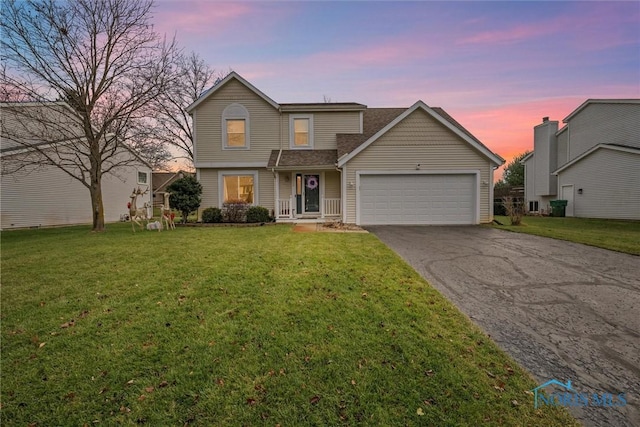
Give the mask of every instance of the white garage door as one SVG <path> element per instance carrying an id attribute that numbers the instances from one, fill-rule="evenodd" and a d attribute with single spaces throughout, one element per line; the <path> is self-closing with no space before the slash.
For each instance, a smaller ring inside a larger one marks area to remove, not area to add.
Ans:
<path id="1" fill-rule="evenodd" d="M 360 178 L 359 195 L 359 204 L 360 224 L 364 225 L 383 224 L 475 224 L 476 208 L 476 174 L 439 174 L 435 175 L 421 174 L 391 175 L 371 175 L 361 174 Z"/>

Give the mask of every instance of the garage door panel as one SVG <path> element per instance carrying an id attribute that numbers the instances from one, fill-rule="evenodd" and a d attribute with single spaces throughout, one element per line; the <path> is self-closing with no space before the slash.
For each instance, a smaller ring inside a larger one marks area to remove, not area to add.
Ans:
<path id="1" fill-rule="evenodd" d="M 475 195 L 476 187 L 476 176 L 472 174 L 452 174 L 434 175 L 424 174 L 372 175 L 362 174 L 360 178 L 359 194 L 360 224 L 475 224 L 476 199 Z"/>

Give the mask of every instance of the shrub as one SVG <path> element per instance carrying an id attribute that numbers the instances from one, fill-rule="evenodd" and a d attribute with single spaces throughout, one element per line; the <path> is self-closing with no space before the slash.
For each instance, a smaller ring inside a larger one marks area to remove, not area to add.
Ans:
<path id="1" fill-rule="evenodd" d="M 203 210 L 202 215 L 202 219 L 203 223 L 221 223 L 223 219 L 222 210 L 214 207 L 210 207 Z"/>
<path id="2" fill-rule="evenodd" d="M 259 223 L 270 222 L 271 218 L 268 209 L 260 206 L 252 206 L 247 209 L 246 214 L 246 222 L 251 223 Z"/>
<path id="3" fill-rule="evenodd" d="M 249 206 L 249 204 L 243 200 L 239 199 L 231 200 L 224 203 L 222 211 L 224 222 L 237 223 L 245 222 L 246 216 L 246 212 Z"/>
<path id="4" fill-rule="evenodd" d="M 194 176 L 186 176 L 173 182 L 166 190 L 171 193 L 170 198 L 170 205 L 182 213 L 182 222 L 185 224 L 190 213 L 195 211 L 200 207 L 202 190 L 202 186 L 201 185 Z"/>
<path id="5" fill-rule="evenodd" d="M 507 196 L 503 198 L 503 205 L 505 209 L 507 215 L 510 219 L 511 225 L 520 225 L 522 218 L 524 215 L 524 204 L 522 199 L 516 198 L 511 196 Z"/>

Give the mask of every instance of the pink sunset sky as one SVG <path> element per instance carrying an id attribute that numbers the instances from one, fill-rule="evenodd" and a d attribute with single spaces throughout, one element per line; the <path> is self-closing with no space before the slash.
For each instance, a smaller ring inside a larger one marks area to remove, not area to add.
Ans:
<path id="1" fill-rule="evenodd" d="M 561 121 L 588 98 L 640 98 L 640 2 L 540 2 L 536 1 L 488 2 L 481 1 L 431 2 L 222 2 L 203 0 L 158 0 L 154 17 L 155 30 L 175 39 L 188 51 L 195 51 L 210 65 L 220 71 L 236 71 L 277 102 L 322 102 L 325 96 L 335 102 L 358 102 L 373 107 L 407 107 L 420 100 L 431 106 L 442 107 L 492 150 L 507 160 L 533 147 L 533 128 L 545 116 Z"/>

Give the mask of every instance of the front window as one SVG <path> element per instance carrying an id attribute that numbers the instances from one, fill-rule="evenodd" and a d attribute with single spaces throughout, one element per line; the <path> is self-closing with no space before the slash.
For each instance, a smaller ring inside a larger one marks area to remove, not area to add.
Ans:
<path id="1" fill-rule="evenodd" d="M 309 146 L 309 119 L 303 118 L 298 119 L 294 119 L 294 146 Z"/>
<path id="2" fill-rule="evenodd" d="M 224 175 L 224 202 L 236 200 L 242 200 L 250 204 L 254 203 L 254 175 Z"/>
<path id="3" fill-rule="evenodd" d="M 223 111 L 222 116 L 222 148 L 232 150 L 250 150 L 250 118 L 249 111 L 242 105 L 238 103 L 229 104 Z"/>
<path id="4" fill-rule="evenodd" d="M 290 148 L 294 149 L 299 148 L 313 148 L 313 115 L 292 115 L 290 118 Z"/>
<path id="5" fill-rule="evenodd" d="M 227 128 L 227 147 L 246 147 L 245 128 L 245 119 L 239 120 L 226 120 Z"/>

